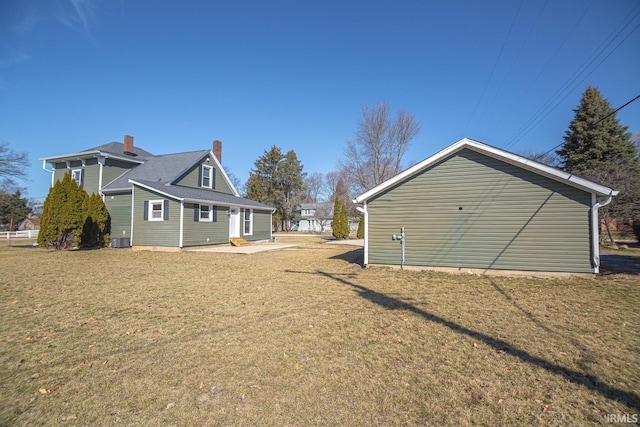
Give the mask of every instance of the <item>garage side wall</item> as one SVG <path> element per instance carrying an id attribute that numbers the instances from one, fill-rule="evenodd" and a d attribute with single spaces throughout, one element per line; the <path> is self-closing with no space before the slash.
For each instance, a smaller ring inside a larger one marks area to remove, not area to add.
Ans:
<path id="1" fill-rule="evenodd" d="M 400 243 L 391 239 L 404 225 L 406 236 L 406 264 L 414 266 L 592 273 L 590 239 L 590 194 L 529 171 L 468 149 L 464 149 L 368 201 L 369 223 L 369 264 L 400 264 L 401 250 Z"/>

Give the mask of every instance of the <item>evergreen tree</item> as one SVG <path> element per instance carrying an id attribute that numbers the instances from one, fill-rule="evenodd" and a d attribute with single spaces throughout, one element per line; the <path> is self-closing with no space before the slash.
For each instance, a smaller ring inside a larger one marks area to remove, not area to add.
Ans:
<path id="1" fill-rule="evenodd" d="M 76 184 L 66 172 L 63 179 L 56 182 L 49 192 L 43 206 L 43 211 L 40 222 L 40 231 L 38 237 L 38 242 L 41 246 L 53 248 L 57 250 L 71 249 L 80 245 L 84 222 L 83 203 L 88 194 Z"/>
<path id="2" fill-rule="evenodd" d="M 11 231 L 15 230 L 19 222 L 26 218 L 27 215 L 31 212 L 31 208 L 28 207 L 28 200 L 22 197 L 20 190 L 16 190 L 13 194 L 6 192 L 0 190 L 0 226 L 3 226 L 5 230 Z"/>
<path id="3" fill-rule="evenodd" d="M 340 202 L 339 198 L 335 198 L 334 205 L 333 220 L 332 229 L 332 233 L 335 238 L 341 240 L 349 238 L 349 233 L 348 216 L 346 206 Z"/>
<path id="4" fill-rule="evenodd" d="M 83 205 L 83 216 L 84 218 L 82 236 L 82 246 L 87 247 L 102 247 L 107 246 L 109 242 L 110 222 L 110 217 L 107 209 L 101 197 L 94 193 L 90 196 L 85 198 Z"/>
<path id="5" fill-rule="evenodd" d="M 246 198 L 273 206 L 276 210 L 273 216 L 273 224 L 277 226 L 282 230 L 288 231 L 290 221 L 295 218 L 294 208 L 298 206 L 304 195 L 304 179 L 303 166 L 292 149 L 284 155 L 278 147 L 272 146 L 269 151 L 265 151 L 264 155 L 258 158 L 254 163 L 255 168 L 251 170 L 249 178 L 246 184 Z"/>
<path id="6" fill-rule="evenodd" d="M 340 231 L 341 224 L 340 217 L 341 205 L 337 196 L 334 200 L 333 216 L 332 227 L 332 233 L 333 237 L 337 239 L 341 239 L 341 229 Z"/>
<path id="7" fill-rule="evenodd" d="M 364 216 L 361 216 L 359 222 L 357 231 L 356 236 L 359 239 L 363 239 L 364 237 L 365 226 L 364 222 Z"/>
<path id="8" fill-rule="evenodd" d="M 608 101 L 602 97 L 597 88 L 588 86 L 584 93 L 579 106 L 574 110 L 575 114 L 565 134 L 563 146 L 557 153 L 560 157 L 562 166 L 566 171 L 595 181 L 620 192 L 618 196 L 613 199 L 612 203 L 603 209 L 602 215 L 607 225 L 612 217 L 631 217 L 640 197 L 640 163 L 637 150 L 626 127 L 621 125 Z"/>
<path id="9" fill-rule="evenodd" d="M 343 204 L 341 206 L 341 228 L 343 239 L 348 239 L 350 234 L 349 222 L 349 218 L 346 206 L 347 205 Z"/>

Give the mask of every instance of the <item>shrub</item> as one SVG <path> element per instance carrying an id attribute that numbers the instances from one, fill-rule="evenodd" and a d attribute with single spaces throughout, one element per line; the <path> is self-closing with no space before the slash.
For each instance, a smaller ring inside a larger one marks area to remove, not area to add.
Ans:
<path id="1" fill-rule="evenodd" d="M 49 192 L 43 206 L 43 212 L 41 218 L 38 242 L 41 246 L 51 247 L 57 250 L 71 249 L 80 245 L 84 222 L 83 203 L 87 195 L 66 172 L 63 179 L 56 182 Z"/>
<path id="2" fill-rule="evenodd" d="M 364 216 L 361 216 L 359 222 L 357 231 L 356 236 L 359 239 L 363 239 L 364 237 L 364 230 L 365 232 L 364 225 Z"/>

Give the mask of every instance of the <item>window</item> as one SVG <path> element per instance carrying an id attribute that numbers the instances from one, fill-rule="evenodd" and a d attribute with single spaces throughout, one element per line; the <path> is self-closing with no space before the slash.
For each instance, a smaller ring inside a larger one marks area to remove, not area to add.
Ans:
<path id="1" fill-rule="evenodd" d="M 217 210 L 215 206 L 205 205 L 200 205 L 198 210 L 199 214 L 196 220 L 204 222 L 206 221 L 211 222 L 217 222 Z"/>
<path id="2" fill-rule="evenodd" d="M 206 165 L 202 165 L 201 174 L 201 187 L 212 188 L 213 188 L 213 167 L 211 166 Z"/>
<path id="3" fill-rule="evenodd" d="M 78 186 L 81 186 L 82 182 L 82 169 L 75 169 L 71 171 L 71 176 L 72 180 L 74 180 Z"/>
<path id="4" fill-rule="evenodd" d="M 149 208 L 148 219 L 150 221 L 163 221 L 165 217 L 164 204 L 164 200 L 157 200 L 153 201 L 149 201 L 148 204 Z"/>
<path id="5" fill-rule="evenodd" d="M 252 213 L 252 209 L 244 209 L 244 235 L 252 235 L 252 221 L 253 217 Z"/>

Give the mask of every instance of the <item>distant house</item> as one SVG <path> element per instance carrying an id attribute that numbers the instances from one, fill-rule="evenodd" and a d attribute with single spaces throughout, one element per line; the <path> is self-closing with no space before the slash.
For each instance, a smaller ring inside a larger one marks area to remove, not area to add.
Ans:
<path id="1" fill-rule="evenodd" d="M 332 231 L 333 213 L 333 203 L 327 202 L 320 202 L 318 203 L 302 203 L 300 207 L 300 219 L 298 223 L 297 231 L 317 232 Z"/>
<path id="2" fill-rule="evenodd" d="M 112 246 L 131 246 L 135 249 L 152 249 L 157 248 L 178 250 L 185 247 L 226 243 L 232 238 L 243 238 L 249 241 L 267 240 L 271 238 L 271 216 L 274 210 L 269 206 L 240 197 L 221 165 L 222 145 L 221 141 L 214 141 L 212 149 L 163 155 L 154 155 L 134 145 L 132 136 L 125 135 L 124 143 L 114 142 L 78 152 L 41 158 L 44 169 L 51 173 L 51 186 L 67 173 L 90 194 L 97 193 L 101 195 L 110 213 Z"/>
<path id="3" fill-rule="evenodd" d="M 16 229 L 19 231 L 30 230 L 40 230 L 40 217 L 32 213 L 29 213 L 26 218 L 21 221 Z"/>
<path id="4" fill-rule="evenodd" d="M 401 240 L 396 239 L 404 226 L 404 265 L 451 270 L 507 270 L 588 273 L 599 273 L 599 256 L 598 209 L 609 203 L 617 191 L 494 147 L 465 138 L 355 198 L 365 215 L 365 264 L 401 265 Z"/>

